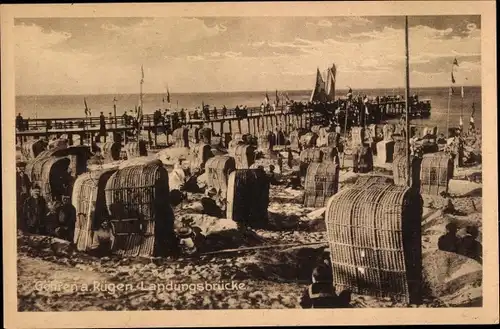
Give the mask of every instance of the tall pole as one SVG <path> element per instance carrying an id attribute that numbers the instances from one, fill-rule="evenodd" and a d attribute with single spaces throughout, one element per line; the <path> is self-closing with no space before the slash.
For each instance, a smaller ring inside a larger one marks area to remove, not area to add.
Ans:
<path id="1" fill-rule="evenodd" d="M 408 16 L 405 16 L 405 59 L 406 63 L 405 72 L 405 86 L 406 84 L 405 93 L 405 99 L 406 121 L 406 147 L 407 169 L 407 177 L 406 182 L 408 187 L 412 186 L 411 185 L 411 171 L 412 173 L 410 162 L 410 107 L 409 100 L 410 90 L 409 67 L 409 47 L 408 24 Z"/>
<path id="2" fill-rule="evenodd" d="M 348 134 L 347 136 L 347 131 L 348 115 L 351 102 L 349 99 L 346 105 L 345 112 L 344 132 L 344 149 L 342 157 L 342 166 L 340 167 L 344 168 L 345 155 L 345 151 L 347 142 Z"/>
<path id="3" fill-rule="evenodd" d="M 461 110 L 460 119 L 460 124 L 461 122 L 460 131 L 461 135 L 463 136 L 463 128 L 464 124 L 463 123 L 463 100 L 464 96 L 463 85 L 461 88 L 461 101 L 460 112 Z"/>
<path id="4" fill-rule="evenodd" d="M 449 139 L 450 136 L 449 129 L 449 120 L 450 114 L 451 100 L 452 92 L 452 88 L 451 84 L 449 89 L 448 96 L 447 113 L 446 130 L 446 135 Z M 453 63 L 452 65 L 452 73 L 453 71 Z"/>
<path id="5" fill-rule="evenodd" d="M 142 128 L 143 108 L 143 90 L 144 76 L 144 72 L 142 64 L 141 66 L 141 71 L 140 90 L 140 107 L 138 113 L 138 121 L 137 138 L 137 142 L 139 142 L 139 139 Z"/>

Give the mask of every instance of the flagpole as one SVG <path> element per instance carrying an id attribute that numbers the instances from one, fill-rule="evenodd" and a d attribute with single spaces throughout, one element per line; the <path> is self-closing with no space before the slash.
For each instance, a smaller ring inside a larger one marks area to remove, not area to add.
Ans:
<path id="1" fill-rule="evenodd" d="M 449 126 L 450 107 L 451 105 L 452 87 L 451 85 L 450 85 L 449 91 L 448 94 L 447 112 L 447 119 L 446 130 L 447 134 L 446 134 L 448 138 L 450 137 Z M 452 65 L 452 75 L 453 73 L 453 63 Z"/>
<path id="2" fill-rule="evenodd" d="M 114 117 L 114 124 L 116 130 L 117 127 L 117 122 L 116 107 L 116 96 L 113 101 Z"/>
<path id="3" fill-rule="evenodd" d="M 137 138 L 137 142 L 139 142 L 140 137 L 140 133 L 142 129 L 142 118 L 141 118 L 143 115 L 143 90 L 144 76 L 144 72 L 142 64 L 141 67 L 141 71 L 140 90 L 140 108 L 138 111 L 138 121 Z"/>
<path id="4" fill-rule="evenodd" d="M 405 76 L 405 82 L 406 86 L 405 91 L 406 128 L 406 147 L 407 173 L 406 182 L 408 187 L 411 187 L 411 177 L 412 169 L 410 163 L 410 107 L 409 101 L 410 89 L 409 66 L 409 51 L 408 20 L 408 16 L 405 16 L 405 55 L 406 59 Z"/>
<path id="5" fill-rule="evenodd" d="M 463 120 L 463 102 L 464 94 L 463 85 L 461 88 L 461 96 L 460 115 L 460 120 L 461 124 L 460 131 L 461 135 L 463 135 L 463 125 L 464 127 Z"/>

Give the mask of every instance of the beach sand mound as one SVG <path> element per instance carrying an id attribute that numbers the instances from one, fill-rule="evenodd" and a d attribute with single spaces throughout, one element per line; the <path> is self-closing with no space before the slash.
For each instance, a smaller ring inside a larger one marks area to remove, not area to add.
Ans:
<path id="1" fill-rule="evenodd" d="M 464 256 L 435 249 L 424 252 L 423 257 L 423 276 L 425 293 L 429 299 L 435 299 L 444 306 L 461 307 L 482 306 L 482 266 L 476 261 Z"/>

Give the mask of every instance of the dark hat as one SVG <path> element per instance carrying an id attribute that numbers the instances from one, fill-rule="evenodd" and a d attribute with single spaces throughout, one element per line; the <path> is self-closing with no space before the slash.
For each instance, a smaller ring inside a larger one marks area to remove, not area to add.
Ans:
<path id="1" fill-rule="evenodd" d="M 452 222 L 451 222 L 447 224 L 445 228 L 446 228 L 447 231 L 456 231 L 457 229 L 458 228 L 456 223 Z"/>
<path id="2" fill-rule="evenodd" d="M 477 227 L 477 226 L 472 225 L 468 225 L 466 228 L 466 233 L 474 237 L 477 237 L 479 235 L 479 231 Z"/>
<path id="3" fill-rule="evenodd" d="M 20 161 L 16 163 L 17 167 L 26 167 L 27 163 L 24 161 Z"/>
<path id="4" fill-rule="evenodd" d="M 39 185 L 35 184 L 32 188 L 32 190 L 36 190 L 34 189 L 40 190 L 41 189 Z"/>
<path id="5" fill-rule="evenodd" d="M 178 229 L 178 233 L 179 237 L 187 237 L 191 235 L 192 233 L 192 229 L 189 227 L 182 227 Z"/>
<path id="6" fill-rule="evenodd" d="M 333 278 L 331 269 L 330 269 L 325 265 L 321 265 L 316 267 L 313 271 L 312 276 L 317 282 L 333 282 Z"/>

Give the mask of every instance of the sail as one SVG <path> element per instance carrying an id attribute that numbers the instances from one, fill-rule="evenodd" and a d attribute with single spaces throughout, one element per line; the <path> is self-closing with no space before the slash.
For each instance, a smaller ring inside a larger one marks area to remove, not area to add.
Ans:
<path id="1" fill-rule="evenodd" d="M 316 80 L 315 86 L 311 94 L 310 98 L 310 102 L 317 101 L 323 102 L 326 101 L 327 97 L 325 89 L 325 84 L 318 67 L 317 71 Z"/>
<path id="2" fill-rule="evenodd" d="M 327 98 L 330 102 L 335 100 L 335 92 L 336 72 L 336 68 L 335 64 L 332 64 L 332 67 L 329 68 L 327 72 L 326 91 Z"/>

